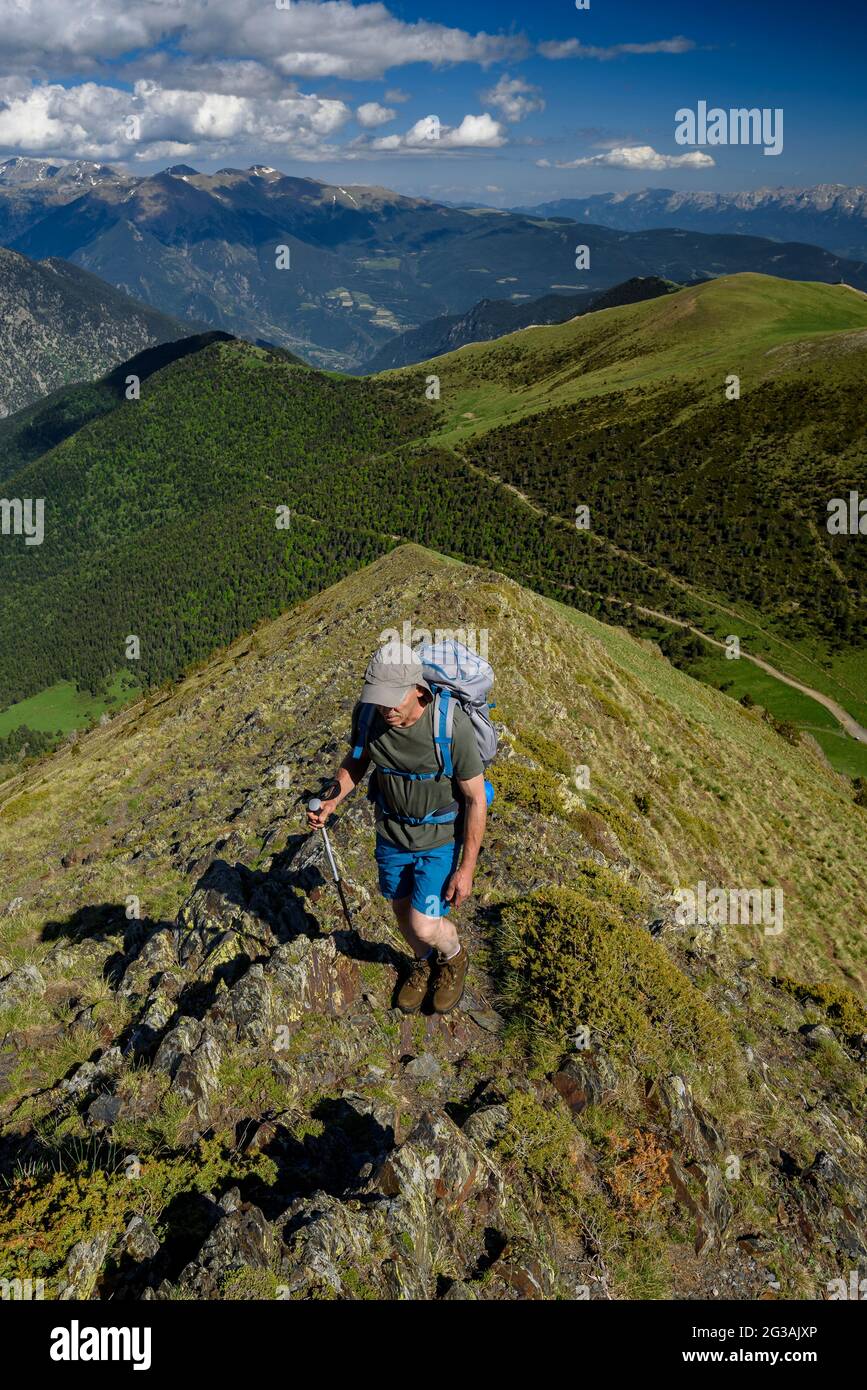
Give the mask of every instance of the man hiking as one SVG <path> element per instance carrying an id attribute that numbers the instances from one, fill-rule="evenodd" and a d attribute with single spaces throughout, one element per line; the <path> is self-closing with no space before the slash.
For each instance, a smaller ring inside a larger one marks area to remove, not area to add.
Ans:
<path id="1" fill-rule="evenodd" d="M 306 815 L 311 828 L 323 828 L 332 812 L 356 786 L 372 761 L 374 767 L 371 794 L 376 806 L 376 856 L 381 894 L 390 900 L 399 929 L 414 954 L 395 1000 L 405 1014 L 419 1011 L 429 991 L 435 1012 L 448 1013 L 462 998 L 467 970 L 467 954 L 449 914 L 470 897 L 476 863 L 485 828 L 487 809 L 483 764 L 472 725 L 458 702 L 454 701 L 451 737 L 451 777 L 444 775 L 438 759 L 433 718 L 434 696 L 418 656 L 405 643 L 378 651 L 368 664 L 360 700 L 353 710 L 350 752 L 339 768 L 335 781 L 338 792 Z"/>

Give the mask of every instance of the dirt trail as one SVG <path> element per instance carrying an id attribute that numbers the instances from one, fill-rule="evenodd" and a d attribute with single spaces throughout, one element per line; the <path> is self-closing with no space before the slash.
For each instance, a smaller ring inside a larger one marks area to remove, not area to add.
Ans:
<path id="1" fill-rule="evenodd" d="M 858 741 L 867 744 L 867 730 L 860 724 L 835 699 L 788 676 L 762 658 L 742 651 L 742 658 L 750 661 L 776 679 L 806 695 L 827 709 L 837 720 L 846 733 Z M 692 632 L 710 645 L 726 651 L 726 644 L 686 622 L 661 612 L 612 596 L 607 597 L 635 610 Z M 638 563 L 649 571 L 656 573 L 691 594 L 692 590 L 686 582 L 624 550 L 605 538 L 588 533 L 589 537 L 612 551 Z M 517 496 L 534 512 L 551 520 L 569 524 L 537 505 L 518 487 L 485 472 L 476 465 L 470 464 L 471 468 L 490 481 L 495 481 Z M 736 611 L 721 603 L 708 599 L 703 601 L 735 618 L 739 617 Z M 774 639 L 796 651 L 791 644 L 780 638 Z M 757 624 L 753 624 L 759 632 L 764 632 Z"/>
<path id="2" fill-rule="evenodd" d="M 741 658 L 750 661 L 778 680 L 806 695 L 827 709 L 834 716 L 849 735 L 860 742 L 867 744 L 867 730 L 861 725 L 840 705 L 830 697 L 786 675 L 760 657 L 742 651 Z M 635 610 L 692 632 L 710 645 L 726 651 L 726 643 L 711 637 L 688 623 L 656 610 L 633 604 Z"/>
<path id="3" fill-rule="evenodd" d="M 741 658 L 750 661 L 776 679 L 814 700 L 828 710 L 840 724 L 846 733 L 858 741 L 867 744 L 867 730 L 861 725 L 837 702 L 827 695 L 788 676 L 760 657 L 742 651 Z M 609 600 L 693 633 L 707 643 L 722 650 L 726 650 L 726 644 L 686 622 L 662 612 L 608 594 Z M 501 485 L 519 496 L 530 509 L 553 520 L 561 520 L 553 517 L 535 504 L 515 486 L 496 479 Z M 412 538 L 391 534 L 390 538 L 399 541 L 413 543 Z M 474 465 L 470 465 L 476 472 L 492 481 L 496 481 Z M 532 584 L 533 576 L 523 576 Z M 574 585 L 563 585 L 564 588 L 575 589 Z M 733 610 L 723 609 L 736 615 Z M 620 552 L 626 555 L 630 552 Z"/>

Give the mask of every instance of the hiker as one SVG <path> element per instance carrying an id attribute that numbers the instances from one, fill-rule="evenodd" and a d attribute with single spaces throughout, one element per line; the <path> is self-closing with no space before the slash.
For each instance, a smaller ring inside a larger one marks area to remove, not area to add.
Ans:
<path id="1" fill-rule="evenodd" d="M 342 763 L 334 781 L 340 792 L 323 801 L 319 810 L 306 812 L 312 828 L 323 828 L 332 812 L 356 786 L 372 761 L 374 768 L 369 795 L 376 805 L 376 856 L 381 894 L 390 900 L 399 929 L 413 953 L 395 1002 L 405 1014 L 419 1011 L 429 991 L 434 1011 L 447 1014 L 462 998 L 467 971 L 467 947 L 461 943 L 451 913 L 468 899 L 486 823 L 487 801 L 484 765 L 473 725 L 456 697 L 441 709 L 419 656 L 405 643 L 378 650 L 367 667 L 360 699 L 353 712 L 349 754 Z M 443 719 L 435 740 L 434 714 Z"/>

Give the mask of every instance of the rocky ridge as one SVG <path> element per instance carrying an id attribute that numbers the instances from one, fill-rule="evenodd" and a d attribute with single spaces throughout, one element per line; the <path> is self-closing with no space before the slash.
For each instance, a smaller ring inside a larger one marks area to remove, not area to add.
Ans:
<path id="1" fill-rule="evenodd" d="M 45 1278 L 47 1298 L 523 1299 L 827 1297 L 828 1282 L 866 1264 L 867 1189 L 862 1130 L 865 1043 L 835 982 L 797 989 L 756 939 L 678 924 L 670 882 L 626 817 L 578 793 L 556 752 L 583 753 L 602 781 L 607 755 L 633 780 L 626 745 L 660 794 L 668 755 L 652 725 L 617 719 L 631 685 L 617 644 L 639 645 L 581 617 L 583 633 L 538 598 L 497 577 L 405 547 L 246 639 L 193 675 L 0 789 L 0 852 L 10 888 L 0 942 L 0 1076 L 3 1080 L 0 1221 L 3 1278 Z M 371 807 L 358 795 L 339 816 L 333 836 L 348 884 L 356 927 L 343 921 L 318 837 L 303 834 L 302 801 L 336 759 L 370 625 L 403 613 L 415 620 L 448 612 L 455 622 L 490 623 L 503 742 L 494 811 L 471 910 L 461 923 L 474 960 L 464 1007 L 449 1018 L 401 1016 L 391 1005 L 401 947 L 374 887 Z M 591 1025 L 590 1043 L 529 1052 L 504 988 L 498 919 L 514 903 L 545 906 L 549 885 L 582 883 L 606 907 L 623 899 L 623 931 L 704 1000 L 736 1052 L 737 1094 L 721 1095 L 715 1065 L 672 1050 L 658 1068 Z M 707 753 L 695 711 L 724 698 L 701 690 L 690 713 L 667 704 L 694 777 Z M 775 795 L 793 795 L 798 776 L 829 791 L 830 774 L 781 748 Z M 767 771 L 777 753 L 772 734 L 737 712 Z M 582 720 L 563 700 L 612 705 Z M 693 683 L 670 675 L 682 701 Z M 520 668 L 514 650 L 535 654 Z"/>

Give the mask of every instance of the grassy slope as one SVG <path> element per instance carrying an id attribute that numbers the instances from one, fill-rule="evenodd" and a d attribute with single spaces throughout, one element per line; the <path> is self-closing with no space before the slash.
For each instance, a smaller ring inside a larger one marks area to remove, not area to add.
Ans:
<path id="1" fill-rule="evenodd" d="M 740 375 L 742 391 L 792 362 L 786 350 L 796 340 L 812 339 L 818 351 L 838 333 L 867 331 L 867 298 L 843 286 L 780 280 L 754 273 L 725 277 L 681 291 L 670 297 L 609 309 L 559 325 L 527 329 L 486 344 L 474 344 L 436 359 L 436 370 L 441 378 L 446 419 L 435 437 L 451 446 L 498 424 L 523 418 L 526 414 L 620 389 L 675 380 L 717 387 L 731 371 Z M 503 354 L 527 363 L 527 389 L 508 390 L 500 382 Z M 591 355 L 579 374 L 558 360 L 565 351 L 578 360 L 597 351 L 602 361 L 595 366 Z M 616 358 L 605 353 L 605 344 L 616 345 Z M 418 366 L 401 369 L 402 376 L 423 370 Z"/>
<path id="2" fill-rule="evenodd" d="M 867 746 L 852 739 L 829 711 L 817 702 L 779 681 L 747 661 L 733 662 L 716 650 L 712 655 L 689 664 L 689 673 L 720 688 L 725 687 L 727 694 L 738 700 L 747 693 L 760 705 L 772 711 L 778 719 L 791 721 L 815 739 L 835 769 L 849 776 L 867 776 Z"/>
<path id="3" fill-rule="evenodd" d="M 94 697 L 78 690 L 69 682 L 61 682 L 0 712 L 0 736 L 23 724 L 35 730 L 50 732 L 57 730 L 65 732 L 91 724 L 113 706 L 125 703 L 136 694 L 135 688 L 129 684 L 128 672 L 119 672 L 109 684 L 103 696 Z"/>
<path id="4" fill-rule="evenodd" d="M 443 420 L 432 438 L 452 450 L 488 431 L 560 405 L 572 405 L 625 390 L 689 384 L 704 398 L 719 398 L 727 375 L 738 374 L 743 394 L 768 379 L 803 370 L 826 373 L 841 354 L 860 353 L 867 347 L 867 298 L 845 286 L 785 281 L 762 275 L 746 274 L 721 278 L 664 299 L 610 309 L 560 325 L 528 329 L 489 343 L 471 345 L 420 367 L 402 369 L 400 376 L 436 371 L 441 381 Z M 762 614 L 744 602 L 737 605 L 738 631 L 748 646 L 797 679 L 835 698 L 863 722 L 867 719 L 867 694 L 863 654 L 851 650 L 831 656 L 809 635 L 793 645 L 767 627 Z M 797 698 L 801 698 L 804 728 L 827 727 L 827 716 L 821 707 L 754 670 L 742 676 L 745 690 L 760 681 L 773 711 L 782 718 Z M 691 589 L 704 608 L 703 629 L 719 637 L 731 630 L 731 620 L 717 605 L 729 606 L 725 593 Z M 841 770 L 864 772 L 862 750 L 841 748 L 834 733 L 822 745 Z M 660 427 L 673 422 L 660 417 Z"/>

